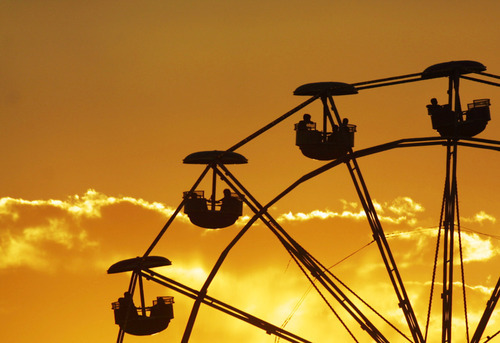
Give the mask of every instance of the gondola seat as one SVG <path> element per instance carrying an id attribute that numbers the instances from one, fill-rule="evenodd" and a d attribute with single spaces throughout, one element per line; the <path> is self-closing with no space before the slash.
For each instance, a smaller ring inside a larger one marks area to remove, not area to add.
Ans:
<path id="1" fill-rule="evenodd" d="M 128 310 L 125 308 L 120 308 L 120 302 L 116 302 L 112 303 L 112 309 L 114 310 L 115 322 L 125 332 L 132 335 L 141 336 L 151 335 L 162 331 L 166 329 L 173 318 L 173 299 L 172 295 L 167 297 L 157 297 L 157 298 L 152 307 L 146 307 L 144 310 L 140 308 L 136 309 L 135 307 Z M 144 313 L 150 312 L 150 316 L 144 315 Z M 161 307 L 159 311 L 157 307 Z"/>

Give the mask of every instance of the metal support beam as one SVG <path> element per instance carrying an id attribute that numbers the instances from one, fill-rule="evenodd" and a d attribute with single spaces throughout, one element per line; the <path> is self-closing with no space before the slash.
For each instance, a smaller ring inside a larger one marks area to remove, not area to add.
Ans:
<path id="1" fill-rule="evenodd" d="M 345 161 L 352 179 L 358 195 L 373 233 L 373 237 L 376 242 L 392 283 L 398 299 L 400 307 L 404 314 L 415 343 L 423 343 L 424 339 L 421 330 L 419 326 L 401 277 L 396 264 L 374 206 L 365 183 L 358 164 L 351 150 L 348 154 L 350 158 Z M 330 97 L 331 106 L 337 118 L 340 119 L 338 112 L 332 98 Z"/>
<path id="2" fill-rule="evenodd" d="M 273 334 L 290 342 L 296 342 L 309 343 L 311 342 L 287 331 L 241 310 L 207 295 L 200 296 L 199 292 L 191 288 L 148 269 L 141 271 L 142 275 L 148 279 L 182 294 L 192 299 L 197 299 L 201 298 L 202 303 L 220 311 L 257 327 L 265 331 L 269 334 Z"/>
<path id="3" fill-rule="evenodd" d="M 500 298 L 500 276 L 490 298 L 486 304 L 486 308 L 476 330 L 470 343 L 479 343 L 480 340 L 487 326 L 487 324 L 494 310 L 496 305 Z"/>
<path id="4" fill-rule="evenodd" d="M 452 309 L 453 289 L 454 243 L 455 220 L 456 214 L 455 209 L 457 193 L 456 168 L 457 166 L 457 145 L 450 141 L 447 151 L 446 176 L 444 195 L 443 200 L 444 218 L 441 226 L 443 229 L 443 281 L 442 302 L 442 343 L 450 343 L 452 335 Z"/>
<path id="5" fill-rule="evenodd" d="M 237 191 L 241 190 L 246 195 L 244 198 L 246 203 L 252 210 L 255 214 L 254 218 L 260 218 L 265 225 L 272 231 L 313 285 L 314 287 L 314 282 L 312 278 L 315 278 L 325 289 L 344 309 L 376 342 L 387 343 L 388 341 L 376 327 L 348 297 L 335 282 L 336 278 L 332 275 L 333 279 L 328 276 L 332 273 L 316 259 L 311 255 L 282 228 L 280 224 L 266 211 L 269 205 L 264 207 L 252 196 L 225 166 L 220 165 L 220 168 L 224 171 L 225 175 L 219 172 L 219 176 L 225 179 L 226 183 L 233 189 Z M 327 305 L 336 313 L 327 301 Z M 309 271 L 310 275 L 306 275 L 305 270 Z M 321 291 L 315 287 L 318 292 Z"/>

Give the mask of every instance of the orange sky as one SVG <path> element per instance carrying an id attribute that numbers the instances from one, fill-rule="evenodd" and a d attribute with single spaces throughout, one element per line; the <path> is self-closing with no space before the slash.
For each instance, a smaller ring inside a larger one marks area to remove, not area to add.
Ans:
<path id="1" fill-rule="evenodd" d="M 307 99 L 292 94 L 300 84 L 319 81 L 357 82 L 419 72 L 436 63 L 467 59 L 482 62 L 492 74 L 500 75 L 498 21 L 500 2 L 492 0 L 460 1 L 452 6 L 443 1 L 398 2 L 394 1 L 263 1 L 87 1 L 5 1 L 0 4 L 0 135 L 2 170 L 0 193 L 0 342 L 114 342 L 118 331 L 109 305 L 127 289 L 129 275 L 106 275 L 106 270 L 114 261 L 142 255 L 201 172 L 202 166 L 182 165 L 182 159 L 192 152 L 228 148 Z M 429 281 L 444 179 L 445 150 L 441 147 L 397 149 L 358 160 L 415 307 L 420 324 L 424 325 L 429 293 Z M 208 294 L 280 326 L 305 294 L 306 298 L 285 328 L 313 342 L 338 342 L 350 340 L 316 293 L 308 292 L 308 282 L 264 225 L 258 223 L 233 250 L 210 289 Z M 341 165 L 297 188 L 269 211 L 293 237 L 329 267 L 372 241 L 347 169 Z M 500 270 L 498 175 L 499 157 L 497 153 L 462 147 L 459 152 L 459 190 L 461 223 L 463 227 L 471 330 L 475 327 Z M 356 95 L 335 98 L 339 111 L 357 125 L 356 150 L 403 138 L 435 136 L 425 106 L 432 96 L 445 103 L 447 80 L 440 79 L 364 91 Z M 293 124 L 299 120 L 305 109 L 237 151 L 249 159 L 249 164 L 229 168 L 263 205 L 301 176 L 324 163 L 304 158 L 294 143 Z M 179 217 L 153 252 L 171 259 L 174 265 L 159 271 L 198 289 L 220 253 L 242 225 L 209 233 Z M 334 268 L 333 272 L 401 327 L 405 327 L 374 243 Z M 274 342 L 274 337 L 203 306 L 192 335 L 191 342 Z M 148 339 L 126 336 L 124 342 L 179 342 L 193 301 L 151 284 L 147 296 L 175 295 L 175 317 L 166 331 Z M 495 120 L 500 97 L 499 88 L 464 80 L 461 85 L 462 104 L 481 98 L 491 98 L 492 121 L 479 137 L 496 140 L 500 137 L 500 124 Z M 490 336 L 499 330 L 500 314 L 497 309 L 491 320 Z M 306 109 L 318 121 L 322 110 L 318 101 Z M 459 318 L 454 342 L 464 342 Z M 437 312 L 430 332 L 439 332 L 440 317 Z M 370 342 L 369 336 L 358 331 L 360 342 Z M 383 329 L 388 338 L 400 340 L 391 330 Z"/>

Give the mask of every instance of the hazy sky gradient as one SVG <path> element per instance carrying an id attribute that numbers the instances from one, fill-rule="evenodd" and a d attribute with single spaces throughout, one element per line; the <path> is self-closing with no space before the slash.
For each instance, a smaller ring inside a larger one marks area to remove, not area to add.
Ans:
<path id="1" fill-rule="evenodd" d="M 117 331 L 110 305 L 128 287 L 129 275 L 106 275 L 107 268 L 118 260 L 142 255 L 201 172 L 202 166 L 182 165 L 182 159 L 192 152 L 228 148 L 307 99 L 293 96 L 293 90 L 304 83 L 323 81 L 357 82 L 420 72 L 432 64 L 454 60 L 476 60 L 487 66 L 487 72 L 500 75 L 498 21 L 500 2 L 492 0 L 462 1 L 305 1 L 51 1 L 7 0 L 0 3 L 0 136 L 2 171 L 0 182 L 0 313 L 2 342 L 116 342 Z M 328 267 L 357 250 L 367 246 L 332 271 L 395 322 L 401 319 L 394 296 L 346 168 L 341 165 L 299 187 L 269 210 L 287 231 Z M 359 159 L 360 165 L 422 325 L 425 321 L 432 262 L 445 173 L 445 150 L 441 147 L 399 149 Z M 317 293 L 307 291 L 310 285 L 264 225 L 257 224 L 235 248 L 209 290 L 209 294 L 280 326 L 304 295 L 305 299 L 286 328 L 314 342 L 350 341 Z M 459 191 L 471 328 L 475 327 L 500 270 L 498 175 L 500 157 L 496 152 L 459 148 Z M 364 91 L 334 99 L 341 114 L 357 125 L 356 150 L 403 138 L 435 136 L 425 106 L 433 96 L 446 102 L 447 80 L 440 79 Z M 229 168 L 263 205 L 304 174 L 323 164 L 303 157 L 294 143 L 293 125 L 306 111 L 319 121 L 321 105 L 317 102 L 237 151 L 249 159 L 249 164 Z M 194 227 L 181 215 L 152 253 L 172 259 L 173 265 L 160 271 L 194 288 L 200 287 L 221 251 L 243 225 L 213 232 Z M 191 342 L 274 342 L 274 337 L 203 306 Z M 151 284 L 147 301 L 158 295 L 175 295 L 175 316 L 166 332 L 147 338 L 125 337 L 125 342 L 179 342 L 193 301 Z M 461 84 L 462 105 L 479 98 L 491 98 L 492 121 L 479 137 L 497 140 L 500 135 L 500 122 L 495 121 L 500 103 L 499 88 L 464 80 Z M 440 319 L 438 312 L 430 330 L 439 331 Z M 492 318 L 493 327 L 500 327 L 498 309 Z M 464 331 L 457 322 L 457 343 Z M 434 295 L 435 309 L 439 307 L 439 291 Z M 366 334 L 360 333 L 361 342 L 371 341 Z M 209 179 L 200 188 L 209 189 Z M 390 329 L 383 333 L 395 337 Z"/>

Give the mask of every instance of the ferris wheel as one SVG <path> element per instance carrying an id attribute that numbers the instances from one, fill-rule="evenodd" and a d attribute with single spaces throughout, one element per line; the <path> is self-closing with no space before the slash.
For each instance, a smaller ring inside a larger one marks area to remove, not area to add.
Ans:
<path id="1" fill-rule="evenodd" d="M 146 305 L 144 292 L 145 282 L 153 282 L 194 300 L 181 342 L 187 343 L 195 326 L 196 319 L 201 306 L 209 306 L 286 341 L 293 342 L 310 342 L 308 340 L 208 295 L 208 289 L 231 250 L 256 222 L 260 221 L 273 233 L 312 286 L 321 296 L 355 342 L 359 340 L 338 313 L 340 308 L 349 321 L 361 326 L 364 334 L 376 342 L 390 342 L 381 328 L 358 305 L 360 301 L 365 303 L 325 266 L 294 239 L 270 213 L 269 209 L 298 186 L 339 165 L 345 164 L 354 185 L 406 324 L 410 337 L 399 331 L 402 337 L 410 342 L 421 343 L 428 341 L 429 314 L 425 325 L 419 322 L 385 233 L 357 162 L 359 158 L 397 148 L 435 146 L 443 146 L 446 150 L 444 192 L 437 236 L 431 291 L 431 296 L 436 283 L 435 276 L 438 265 L 442 268 L 441 308 L 442 312 L 441 343 L 452 343 L 454 280 L 455 265 L 463 266 L 457 185 L 457 157 L 460 146 L 500 152 L 500 141 L 474 138 L 486 128 L 490 118 L 490 99 L 474 99 L 463 108 L 460 95 L 460 80 L 467 80 L 498 87 L 500 83 L 491 80 L 500 77 L 486 72 L 483 64 L 473 61 L 453 61 L 431 65 L 422 72 L 356 83 L 328 82 L 309 83 L 298 87 L 293 94 L 300 96 L 309 96 L 307 100 L 226 150 L 202 151 L 187 155 L 183 163 L 204 165 L 202 173 L 189 190 L 185 191 L 180 204 L 142 256 L 117 262 L 108 269 L 108 274 L 131 272 L 131 279 L 124 296 L 112 304 L 116 323 L 119 327 L 117 342 L 121 343 L 126 335 L 151 335 L 165 330 L 173 318 L 174 296 L 158 296 L 151 306 Z M 334 100 L 338 95 L 352 95 L 366 89 L 423 81 L 437 78 L 448 78 L 447 103 L 441 106 L 435 98 L 426 107 L 432 126 L 440 135 L 433 137 L 402 139 L 360 150 L 353 150 L 356 126 L 340 115 Z M 318 99 L 322 105 L 321 121 L 317 124 L 308 113 L 295 125 L 296 144 L 305 157 L 326 162 L 297 180 L 266 204 L 261 204 L 227 167 L 233 164 L 245 164 L 249 161 L 236 150 L 306 107 Z M 243 205 L 254 214 L 222 252 L 201 288 L 194 289 L 155 271 L 155 267 L 169 266 L 171 262 L 165 257 L 151 255 L 154 249 L 182 210 L 193 224 L 207 230 L 220 229 L 233 225 L 243 214 Z M 500 334 L 500 330 L 485 339 L 483 335 L 488 327 L 488 323 L 500 298 L 500 275 L 478 323 L 470 335 L 467 327 L 466 341 L 472 343 L 486 342 Z M 205 178 L 211 178 L 211 190 L 198 189 Z M 140 305 L 134 305 L 134 293 L 140 300 Z M 221 188 L 224 197 L 217 200 Z M 440 250 L 442 255 L 441 263 L 437 262 Z"/>

